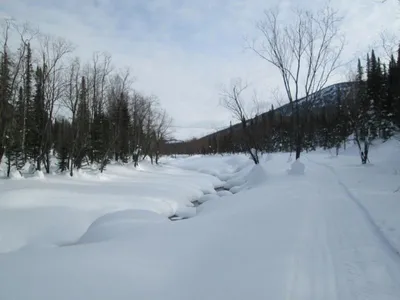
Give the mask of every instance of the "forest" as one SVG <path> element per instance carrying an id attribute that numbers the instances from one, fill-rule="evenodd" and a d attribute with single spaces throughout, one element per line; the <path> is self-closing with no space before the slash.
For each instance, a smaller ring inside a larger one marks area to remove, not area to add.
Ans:
<path id="1" fill-rule="evenodd" d="M 91 60 L 85 62 L 74 54 L 74 46 L 69 42 L 61 38 L 43 34 L 27 25 L 6 20 L 3 26 L 2 46 L 0 56 L 0 160 L 6 163 L 8 177 L 12 169 L 20 170 L 24 168 L 31 172 L 44 170 L 50 174 L 51 158 L 56 156 L 59 172 L 69 171 L 72 177 L 74 170 L 87 166 L 94 166 L 102 172 L 111 159 L 123 163 L 131 160 L 137 165 L 140 158 L 150 157 L 151 161 L 158 162 L 161 144 L 168 138 L 171 121 L 165 110 L 161 107 L 159 99 L 153 95 L 145 95 L 133 89 L 134 79 L 128 68 L 116 69 L 112 64 L 111 54 L 94 52 Z"/>

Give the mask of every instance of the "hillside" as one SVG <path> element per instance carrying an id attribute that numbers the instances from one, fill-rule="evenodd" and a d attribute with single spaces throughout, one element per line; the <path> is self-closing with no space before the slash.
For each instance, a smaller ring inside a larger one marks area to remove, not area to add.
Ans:
<path id="1" fill-rule="evenodd" d="M 354 87 L 354 82 L 342 82 L 340 83 L 334 84 L 324 88 L 320 91 L 309 96 L 307 100 L 305 96 L 297 101 L 301 104 L 302 109 L 311 109 L 327 107 L 335 105 L 339 98 L 345 98 L 350 91 L 351 88 Z M 165 145 L 163 150 L 166 154 L 179 153 L 190 153 L 195 152 L 202 148 L 207 148 L 210 140 L 214 140 L 218 137 L 223 137 L 232 133 L 240 136 L 242 130 L 242 126 L 239 122 L 231 126 L 199 138 L 183 142 L 176 142 Z M 275 108 L 275 113 L 278 113 L 284 117 L 289 117 L 291 113 L 291 106 L 289 102 L 279 107 Z M 256 117 L 259 122 L 263 119 L 267 117 L 268 112 L 264 112 Z M 250 119 L 249 123 L 253 121 L 255 119 Z"/>

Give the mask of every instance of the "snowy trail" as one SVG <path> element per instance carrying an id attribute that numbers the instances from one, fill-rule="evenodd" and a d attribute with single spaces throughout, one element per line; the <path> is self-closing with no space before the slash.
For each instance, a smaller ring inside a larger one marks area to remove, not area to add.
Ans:
<path id="1" fill-rule="evenodd" d="M 319 299 L 334 300 L 338 299 L 337 294 L 336 270 L 332 260 L 332 255 L 328 244 L 327 227 L 326 220 L 321 206 L 311 199 L 306 199 L 304 202 L 303 212 L 298 216 L 302 219 L 298 228 L 298 237 L 293 248 L 289 263 L 286 270 L 288 275 L 287 284 L 287 295 L 285 299 L 289 300 L 302 299 Z M 308 187 L 312 189 L 312 185 Z"/>
<path id="2" fill-rule="evenodd" d="M 371 220 L 366 217 L 364 212 L 341 184 L 337 183 L 335 173 L 327 172 L 325 167 L 316 164 L 308 167 L 309 182 L 319 182 L 309 187 L 309 198 L 307 202 L 309 218 L 304 220 L 304 225 L 299 232 L 300 251 L 295 254 L 298 266 L 292 271 L 301 273 L 300 280 L 295 281 L 292 299 L 303 299 L 298 297 L 304 294 L 304 299 L 380 299 L 394 300 L 400 298 L 400 262 L 399 257 L 383 236 L 377 233 L 376 228 L 371 225 Z M 315 197 L 312 193 L 320 196 Z"/>
<path id="3" fill-rule="evenodd" d="M 308 160 L 315 164 L 325 167 L 333 174 L 338 183 L 342 188 L 344 192 L 348 197 L 349 199 L 353 201 L 360 210 L 364 216 L 366 220 L 370 225 L 371 229 L 375 234 L 388 249 L 388 251 L 392 253 L 394 259 L 400 262 L 400 252 L 393 244 L 384 234 L 377 225 L 374 221 L 368 210 L 364 207 L 359 199 L 352 193 L 350 188 L 341 180 L 336 170 L 332 166 L 311 160 L 308 156 Z"/>

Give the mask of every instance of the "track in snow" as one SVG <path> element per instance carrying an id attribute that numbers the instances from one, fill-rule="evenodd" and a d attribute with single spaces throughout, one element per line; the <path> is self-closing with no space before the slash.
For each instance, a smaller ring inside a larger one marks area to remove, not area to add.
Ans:
<path id="1" fill-rule="evenodd" d="M 295 294 L 287 299 L 307 299 L 299 297 L 302 293 L 312 299 L 376 299 L 395 300 L 400 299 L 400 258 L 396 249 L 392 246 L 373 221 L 368 212 L 340 179 L 334 169 L 328 166 L 314 162 L 315 166 L 307 166 L 307 182 L 314 182 L 308 187 L 310 199 L 306 201 L 311 221 L 305 219 L 304 223 L 311 222 L 299 231 L 303 237 L 298 241 L 311 246 L 303 246 L 304 251 L 300 251 L 296 258 L 299 265 L 303 260 L 304 264 L 302 268 L 303 284 L 295 285 Z M 322 275 L 320 280 L 314 280 L 315 276 L 313 272 L 315 268 L 335 275 L 333 276 Z M 308 282 L 313 283 L 314 290 L 307 291 Z M 324 287 L 325 290 L 315 294 L 320 287 Z M 303 254 L 308 252 L 310 253 L 308 257 Z M 323 172 L 329 168 L 330 172 Z M 314 197 L 316 192 L 319 197 Z M 298 272 L 295 267 L 294 272 Z"/>
<path id="2" fill-rule="evenodd" d="M 308 160 L 313 163 L 322 166 L 326 168 L 335 176 L 338 183 L 342 188 L 344 192 L 348 197 L 348 199 L 352 200 L 360 210 L 371 227 L 371 229 L 375 234 L 382 242 L 387 247 L 389 252 L 392 252 L 394 258 L 400 262 L 400 252 L 390 241 L 384 234 L 379 227 L 375 222 L 369 212 L 357 197 L 351 192 L 349 187 L 341 180 L 335 169 L 331 166 L 327 164 L 316 162 L 312 160 L 307 157 Z"/>

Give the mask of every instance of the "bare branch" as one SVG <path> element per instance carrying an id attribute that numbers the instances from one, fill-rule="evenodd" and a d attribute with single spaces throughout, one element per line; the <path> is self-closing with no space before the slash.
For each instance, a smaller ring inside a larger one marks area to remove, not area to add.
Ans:
<path id="1" fill-rule="evenodd" d="M 224 89 L 221 94 L 221 100 L 220 98 L 221 105 L 227 109 L 232 113 L 233 117 L 239 121 L 248 120 L 248 115 L 246 111 L 242 97 L 242 93 L 248 88 L 248 84 L 243 84 L 241 78 L 237 78 L 231 81 L 231 85 L 229 89 Z"/>
<path id="2" fill-rule="evenodd" d="M 318 91 L 324 87 L 334 71 L 340 66 L 339 59 L 343 49 L 344 43 L 344 37 L 339 33 L 339 28 L 342 18 L 338 16 L 337 12 L 329 7 L 327 7 L 315 14 L 311 11 L 307 11 L 297 9 L 293 12 L 294 16 L 291 23 L 284 25 L 284 21 L 279 19 L 279 11 L 276 9 L 265 11 L 264 19 L 259 21 L 256 26 L 260 34 L 260 39 L 254 41 L 247 46 L 261 58 L 276 67 L 280 72 L 289 102 L 297 101 L 301 96 L 306 96 Z"/>
<path id="3" fill-rule="evenodd" d="M 383 31 L 380 35 L 380 39 L 381 45 L 386 56 L 387 60 L 390 60 L 393 54 L 395 54 L 398 49 L 398 39 L 395 34 L 390 33 L 387 31 Z"/>

